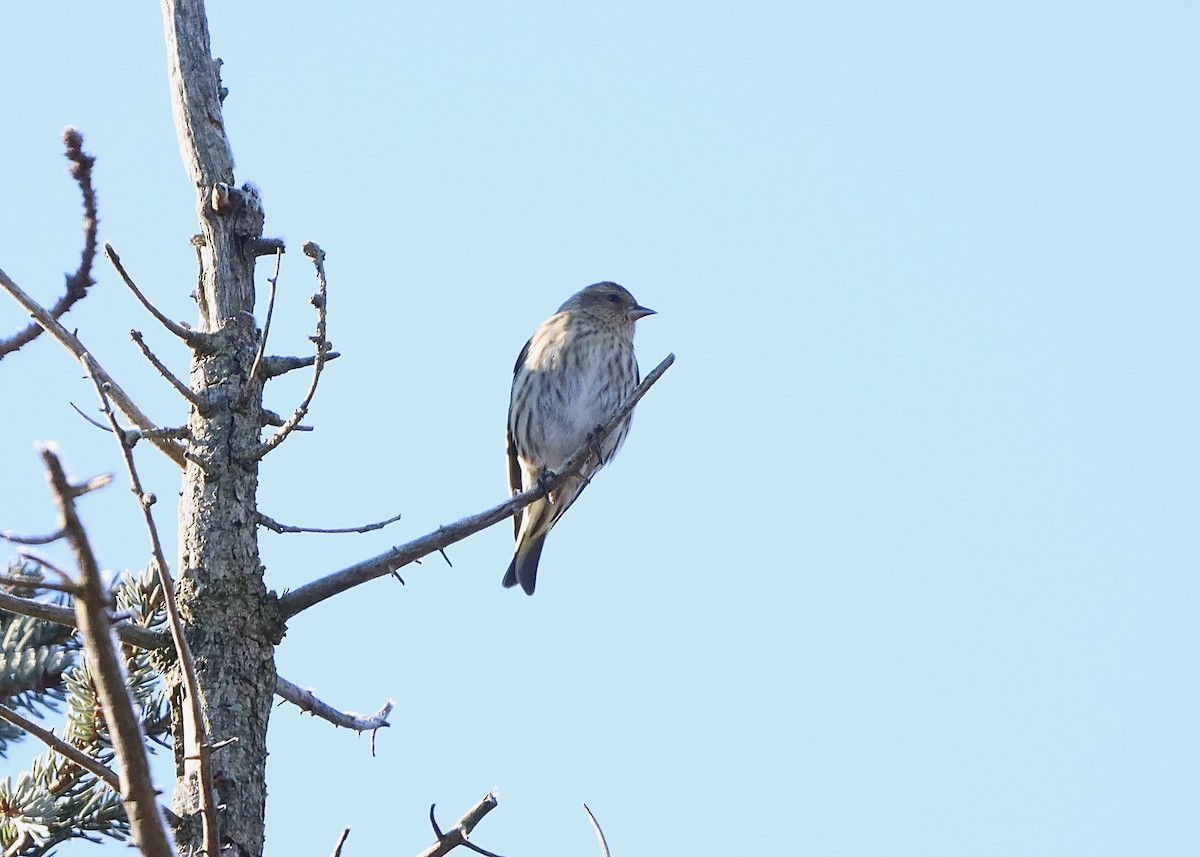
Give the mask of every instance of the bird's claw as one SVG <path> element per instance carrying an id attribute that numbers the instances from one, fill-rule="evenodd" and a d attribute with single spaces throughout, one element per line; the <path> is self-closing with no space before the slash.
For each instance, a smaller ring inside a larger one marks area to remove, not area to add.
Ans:
<path id="1" fill-rule="evenodd" d="M 603 426 L 597 425 L 595 429 L 587 434 L 587 440 L 592 451 L 596 456 L 599 466 L 604 466 L 606 463 L 601 445 L 601 442 L 606 434 Z"/>
<path id="2" fill-rule="evenodd" d="M 538 486 L 552 504 L 555 500 L 553 492 L 551 488 L 551 484 L 556 477 L 555 473 L 548 469 L 544 469 L 539 475 L 537 479 Z"/>

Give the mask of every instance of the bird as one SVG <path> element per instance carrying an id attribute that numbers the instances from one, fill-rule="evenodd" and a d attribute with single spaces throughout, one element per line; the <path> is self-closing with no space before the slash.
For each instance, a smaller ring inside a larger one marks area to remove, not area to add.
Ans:
<path id="1" fill-rule="evenodd" d="M 567 299 L 534 333 L 522 349 L 515 364 L 507 426 L 508 487 L 513 494 L 527 490 L 558 471 L 572 453 L 591 440 L 596 450 L 581 470 L 554 491 L 534 501 L 514 517 L 516 549 L 502 582 L 505 589 L 519 584 L 528 595 L 534 594 L 539 561 L 547 534 L 583 491 L 594 473 L 611 460 L 625 440 L 631 422 L 628 418 L 606 436 L 597 435 L 641 381 L 633 347 L 635 322 L 656 312 L 639 304 L 627 289 L 611 281 L 590 284 Z"/>

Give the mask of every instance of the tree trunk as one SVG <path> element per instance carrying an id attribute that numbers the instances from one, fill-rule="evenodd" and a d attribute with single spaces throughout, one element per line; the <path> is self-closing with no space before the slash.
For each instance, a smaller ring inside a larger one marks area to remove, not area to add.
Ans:
<path id="1" fill-rule="evenodd" d="M 174 117 L 185 166 L 196 187 L 200 234 L 197 238 L 201 270 L 196 298 L 200 311 L 198 329 L 210 335 L 192 350 L 191 387 L 206 407 L 193 408 L 188 421 L 192 436 L 179 513 L 178 601 L 198 673 L 199 691 L 211 742 L 235 741 L 213 752 L 212 767 L 222 845 L 232 844 L 240 855 L 261 856 L 264 839 L 266 732 L 275 684 L 274 648 L 283 633 L 276 600 L 265 588 L 257 541 L 256 504 L 258 465 L 255 455 L 262 423 L 261 381 L 248 378 L 259 340 L 253 315 L 255 247 L 262 230 L 263 214 L 256 190 L 235 188 L 231 152 L 223 127 L 219 67 L 212 57 L 203 0 L 162 0 Z M 185 821 L 177 832 L 181 852 L 201 852 L 199 777 L 195 753 L 195 730 L 176 669 L 167 678 L 173 701 L 177 778 L 174 809 Z"/>

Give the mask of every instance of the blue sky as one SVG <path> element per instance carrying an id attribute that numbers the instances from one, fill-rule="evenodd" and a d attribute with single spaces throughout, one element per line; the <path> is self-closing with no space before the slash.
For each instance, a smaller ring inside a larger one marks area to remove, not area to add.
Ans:
<path id="1" fill-rule="evenodd" d="M 1193 3 L 791 3 L 369 4 L 333 15 L 327 3 L 209 4 L 239 179 L 262 187 L 269 233 L 289 240 L 271 338 L 275 353 L 306 352 L 313 278 L 299 245 L 313 239 L 328 251 L 330 336 L 343 357 L 329 367 L 309 418 L 317 431 L 292 437 L 262 468 L 261 510 L 287 523 L 341 527 L 405 513 L 382 534 L 262 537 L 269 586 L 291 588 L 494 503 L 504 496 L 503 430 L 512 362 L 529 333 L 575 289 L 613 278 L 660 314 L 638 324 L 643 370 L 671 351 L 679 360 L 640 406 L 626 447 L 549 538 L 534 599 L 500 588 L 512 532 L 504 523 L 405 573 L 406 587 L 382 579 L 296 618 L 278 654 L 280 672 L 341 708 L 368 712 L 394 697 L 393 728 L 370 743 L 285 707 L 275 710 L 270 738 L 268 852 L 327 852 L 349 824 L 348 854 L 415 853 L 429 843 L 428 804 L 448 823 L 494 786 L 501 798 L 476 840 L 499 854 L 598 854 L 580 803 L 597 812 L 615 854 L 739 854 L 751 839 L 766 853 L 838 855 L 1186 854 L 1195 847 L 1200 780 L 1197 390 L 1200 11 Z M 57 141 L 64 125 L 78 126 L 97 161 L 102 230 L 144 290 L 173 318 L 193 320 L 195 211 L 170 120 L 159 12 L 148 4 L 23 4 L 7 11 L 0 47 L 18 61 L 4 78 L 0 268 L 49 302 L 79 254 L 78 200 Z M 77 475 L 121 470 L 117 448 L 68 409 L 94 401 L 75 364 L 48 341 L 0 363 L 0 528 L 45 532 L 53 514 L 32 442 L 54 438 Z M 99 359 L 161 424 L 180 423 L 184 409 L 127 340 L 133 326 L 182 373 L 185 357 L 103 266 L 93 295 L 68 318 Z M 82 507 L 92 538 L 108 568 L 141 568 L 148 549 L 121 481 Z M 173 497 L 178 475 L 140 448 L 143 477 L 162 498 Z M 268 389 L 267 406 L 289 413 L 308 381 L 290 377 Z M 22 321 L 3 299 L 0 329 Z"/>

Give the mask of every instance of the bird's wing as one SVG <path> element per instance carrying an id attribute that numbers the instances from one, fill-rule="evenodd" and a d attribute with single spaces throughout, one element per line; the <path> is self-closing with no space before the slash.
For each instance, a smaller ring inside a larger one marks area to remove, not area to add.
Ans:
<path id="1" fill-rule="evenodd" d="M 521 470 L 511 429 L 506 433 L 507 445 L 508 475 L 509 493 L 510 497 L 521 489 Z M 514 536 L 519 535 L 520 528 L 523 512 L 519 512 L 513 517 L 514 529 Z"/>
<path id="2" fill-rule="evenodd" d="M 511 419 L 511 402 L 510 404 L 510 419 L 506 434 L 506 448 L 508 464 L 508 484 L 510 497 L 514 494 L 523 489 L 521 477 L 521 469 L 512 430 Z M 514 380 L 526 358 L 532 341 L 532 337 L 523 347 L 514 366 Z M 514 537 L 519 535 L 523 512 L 513 516 L 514 532 Z"/>

